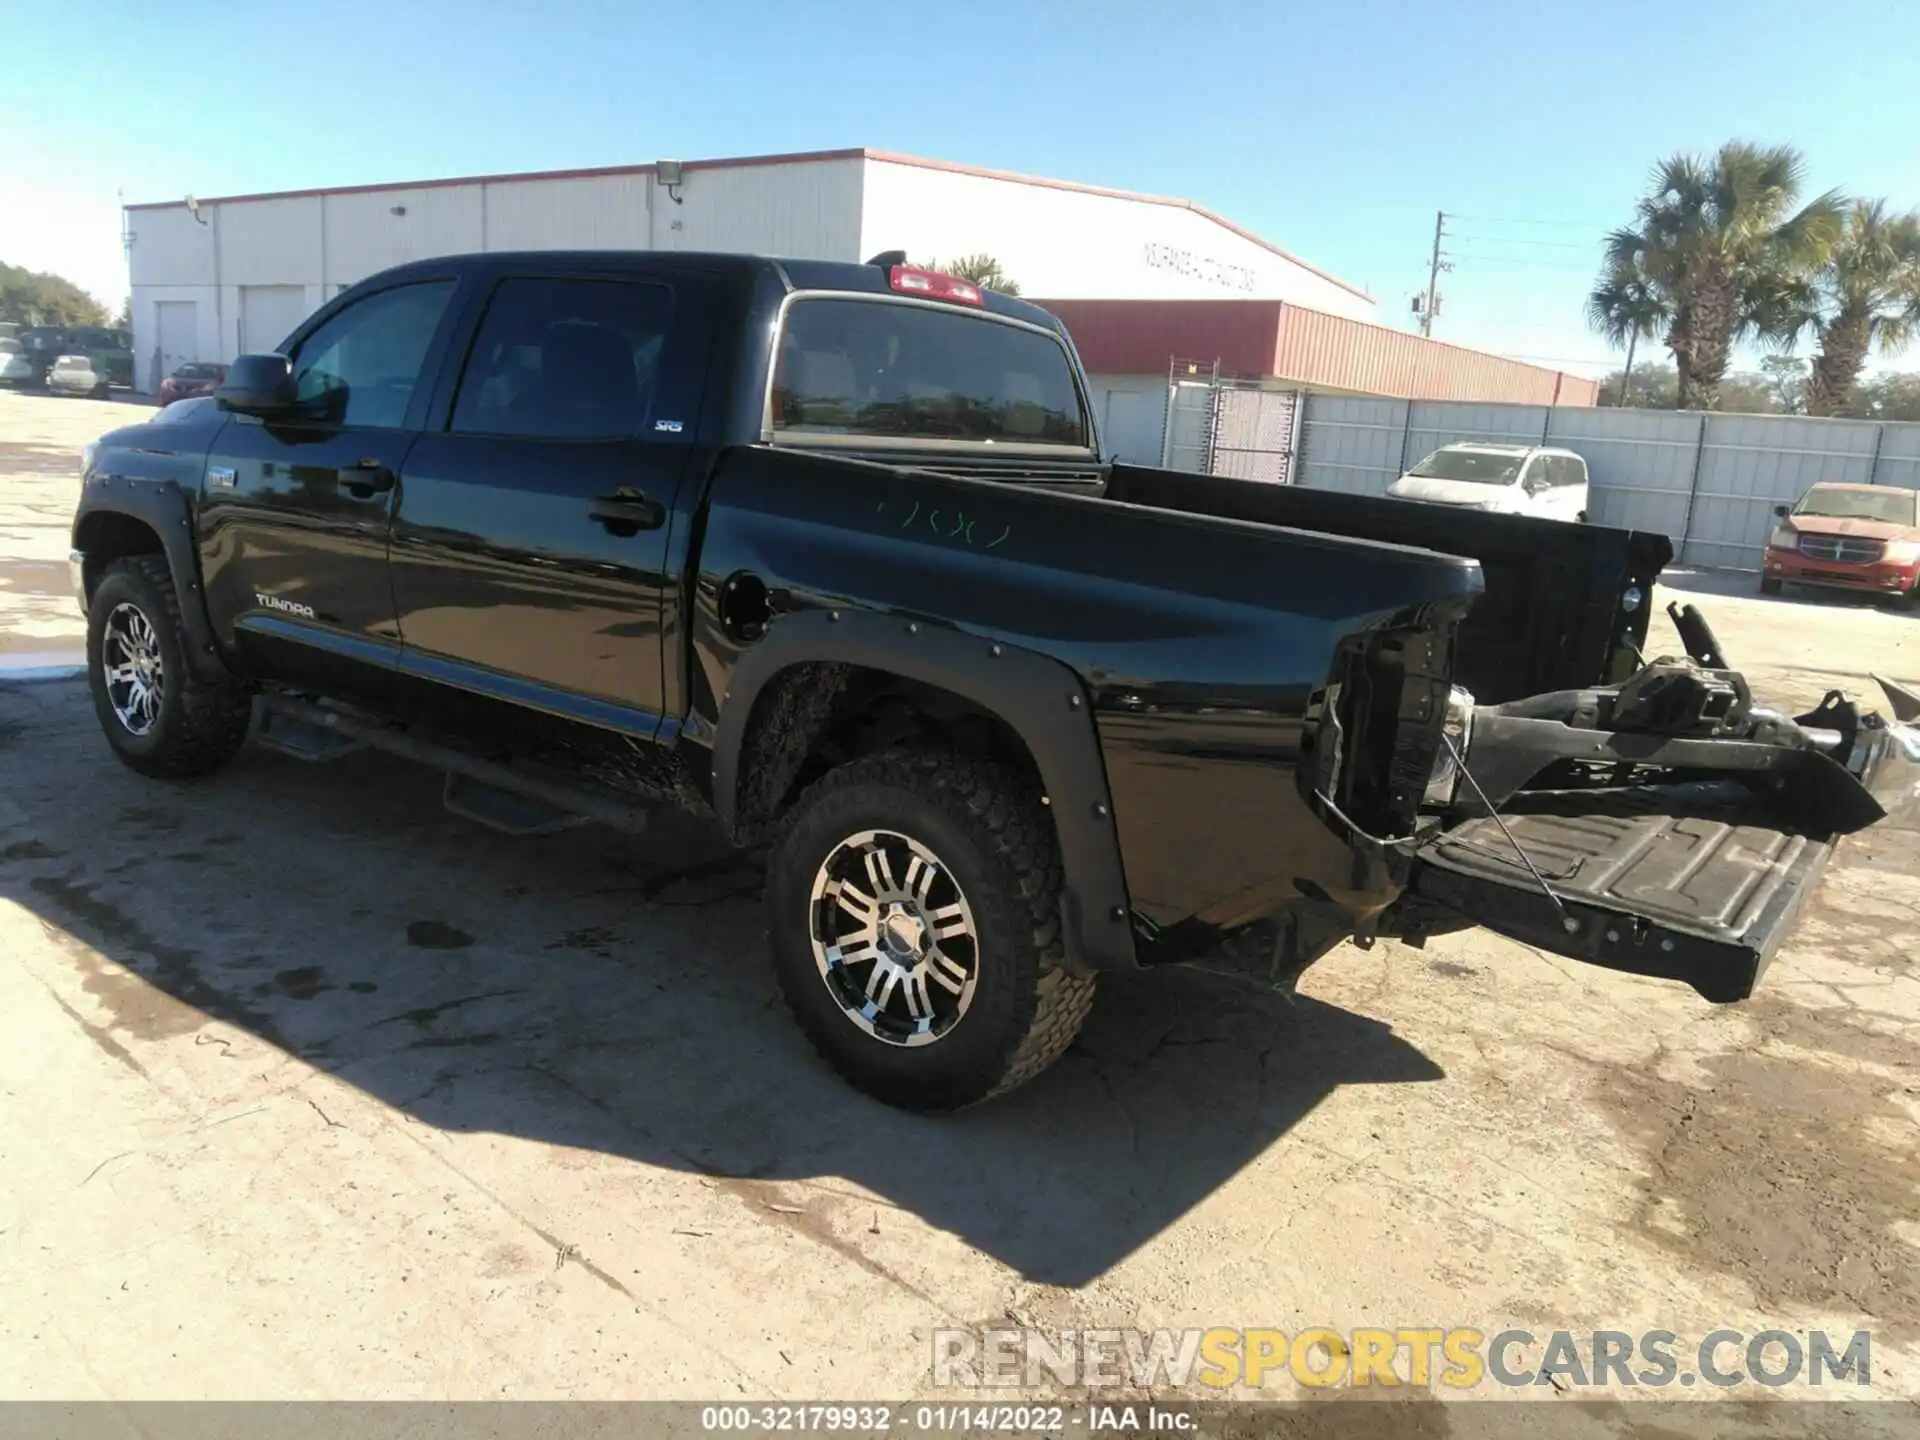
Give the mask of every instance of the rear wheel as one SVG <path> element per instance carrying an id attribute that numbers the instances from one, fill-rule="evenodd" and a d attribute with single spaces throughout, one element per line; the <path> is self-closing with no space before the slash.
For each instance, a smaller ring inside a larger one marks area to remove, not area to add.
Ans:
<path id="1" fill-rule="evenodd" d="M 164 557 L 140 554 L 114 561 L 94 590 L 88 605 L 88 665 L 93 702 L 103 731 L 117 758 L 141 774 L 163 778 L 182 778 L 211 772 L 228 762 L 244 743 L 250 719 L 251 695 L 240 683 L 211 683 L 197 677 L 188 667 L 185 635 L 173 581 Z"/>
<path id="2" fill-rule="evenodd" d="M 814 783 L 787 815 L 770 857 L 768 901 L 775 972 L 790 1008 L 818 1053 L 849 1082 L 888 1104 L 925 1112 L 955 1109 L 1013 1089 L 1049 1066 L 1072 1043 L 1093 1001 L 1095 980 L 1065 970 L 1059 923 L 1060 862 L 1049 818 L 1033 781 L 1007 768 L 943 752 L 894 750 L 857 760 Z"/>

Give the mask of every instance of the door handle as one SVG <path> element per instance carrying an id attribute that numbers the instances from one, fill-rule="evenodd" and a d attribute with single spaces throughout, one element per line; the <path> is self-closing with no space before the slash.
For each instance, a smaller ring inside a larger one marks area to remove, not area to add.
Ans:
<path id="1" fill-rule="evenodd" d="M 589 506 L 589 515 L 617 537 L 626 538 L 643 529 L 658 529 L 665 521 L 664 508 L 633 491 L 628 490 L 594 499 Z"/>
<path id="2" fill-rule="evenodd" d="M 392 470 L 376 461 L 362 461 L 350 466 L 341 467 L 336 471 L 338 484 L 357 499 L 372 499 L 377 495 L 389 492 L 395 487 L 396 478 Z"/>

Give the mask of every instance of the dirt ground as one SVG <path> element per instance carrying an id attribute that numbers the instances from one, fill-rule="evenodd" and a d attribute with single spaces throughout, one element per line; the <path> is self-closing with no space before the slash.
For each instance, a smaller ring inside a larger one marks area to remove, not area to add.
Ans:
<path id="1" fill-rule="evenodd" d="M 1534 1331 L 1872 1331 L 1873 1398 L 1920 1397 L 1920 836 L 1880 829 L 1848 842 L 1755 1002 L 1716 1009 L 1679 986 L 1601 973 L 1482 933 L 1338 951 L 1308 974 L 1295 1005 L 1211 976 L 1164 972 L 1107 984 L 1082 1039 L 1052 1074 L 1005 1101 L 944 1121 L 897 1115 L 847 1090 L 817 1064 L 778 1005 L 763 950 L 756 875 L 696 826 L 671 822 L 639 840 L 588 827 L 536 840 L 503 838 L 444 813 L 432 774 L 369 755 L 315 767 L 253 748 L 217 778 L 181 786 L 142 781 L 110 760 L 79 683 L 0 684 L 0 1398 L 908 1397 L 932 1395 L 929 1338 L 940 1327 L 1466 1326 Z M 0 394 L 0 659 L 70 655 L 82 637 L 64 566 L 80 443 L 134 408 Z M 1747 578 L 1675 575 L 1674 593 L 1701 604 L 1763 696 L 1802 705 L 1878 671 L 1920 680 L 1920 618 L 1842 601 L 1761 600 Z"/>

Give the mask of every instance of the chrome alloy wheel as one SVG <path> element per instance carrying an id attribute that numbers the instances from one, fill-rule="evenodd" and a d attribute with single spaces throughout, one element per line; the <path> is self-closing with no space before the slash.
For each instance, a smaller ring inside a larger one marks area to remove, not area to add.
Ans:
<path id="1" fill-rule="evenodd" d="M 145 613 L 133 603 L 121 603 L 110 613 L 103 631 L 100 658 L 109 704 L 128 734 L 144 738 L 158 721 L 164 695 L 164 675 L 161 649 L 155 629 Z"/>
<path id="2" fill-rule="evenodd" d="M 834 847 L 816 873 L 809 904 L 810 941 L 820 977 L 849 1020 L 879 1041 L 906 1046 L 927 1045 L 943 1037 L 964 1017 L 974 998 L 979 968 L 978 934 L 969 902 L 951 872 L 930 849 L 904 834 L 868 829 L 849 836 Z"/>

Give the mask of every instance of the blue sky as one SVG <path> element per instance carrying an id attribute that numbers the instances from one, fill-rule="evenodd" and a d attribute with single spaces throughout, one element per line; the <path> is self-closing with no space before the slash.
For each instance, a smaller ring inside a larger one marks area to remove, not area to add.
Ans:
<path id="1" fill-rule="evenodd" d="M 131 201 L 438 176 L 864 145 L 1194 199 L 1376 294 L 1384 324 L 1408 324 L 1407 299 L 1422 283 L 1436 208 L 1459 214 L 1438 338 L 1547 360 L 1606 360 L 1579 317 L 1602 231 L 1624 220 L 1655 159 L 1739 136 L 1802 147 L 1814 190 L 1834 186 L 1920 207 L 1920 6 L 1893 0 L 1609 0 L 1605 3 L 1282 3 L 1004 2 L 944 7 L 712 0 L 704 4 L 328 0 L 321 4 L 0 2 L 9 77 L 0 117 L 0 259 L 63 268 L 99 292 L 125 293 L 114 196 Z"/>

